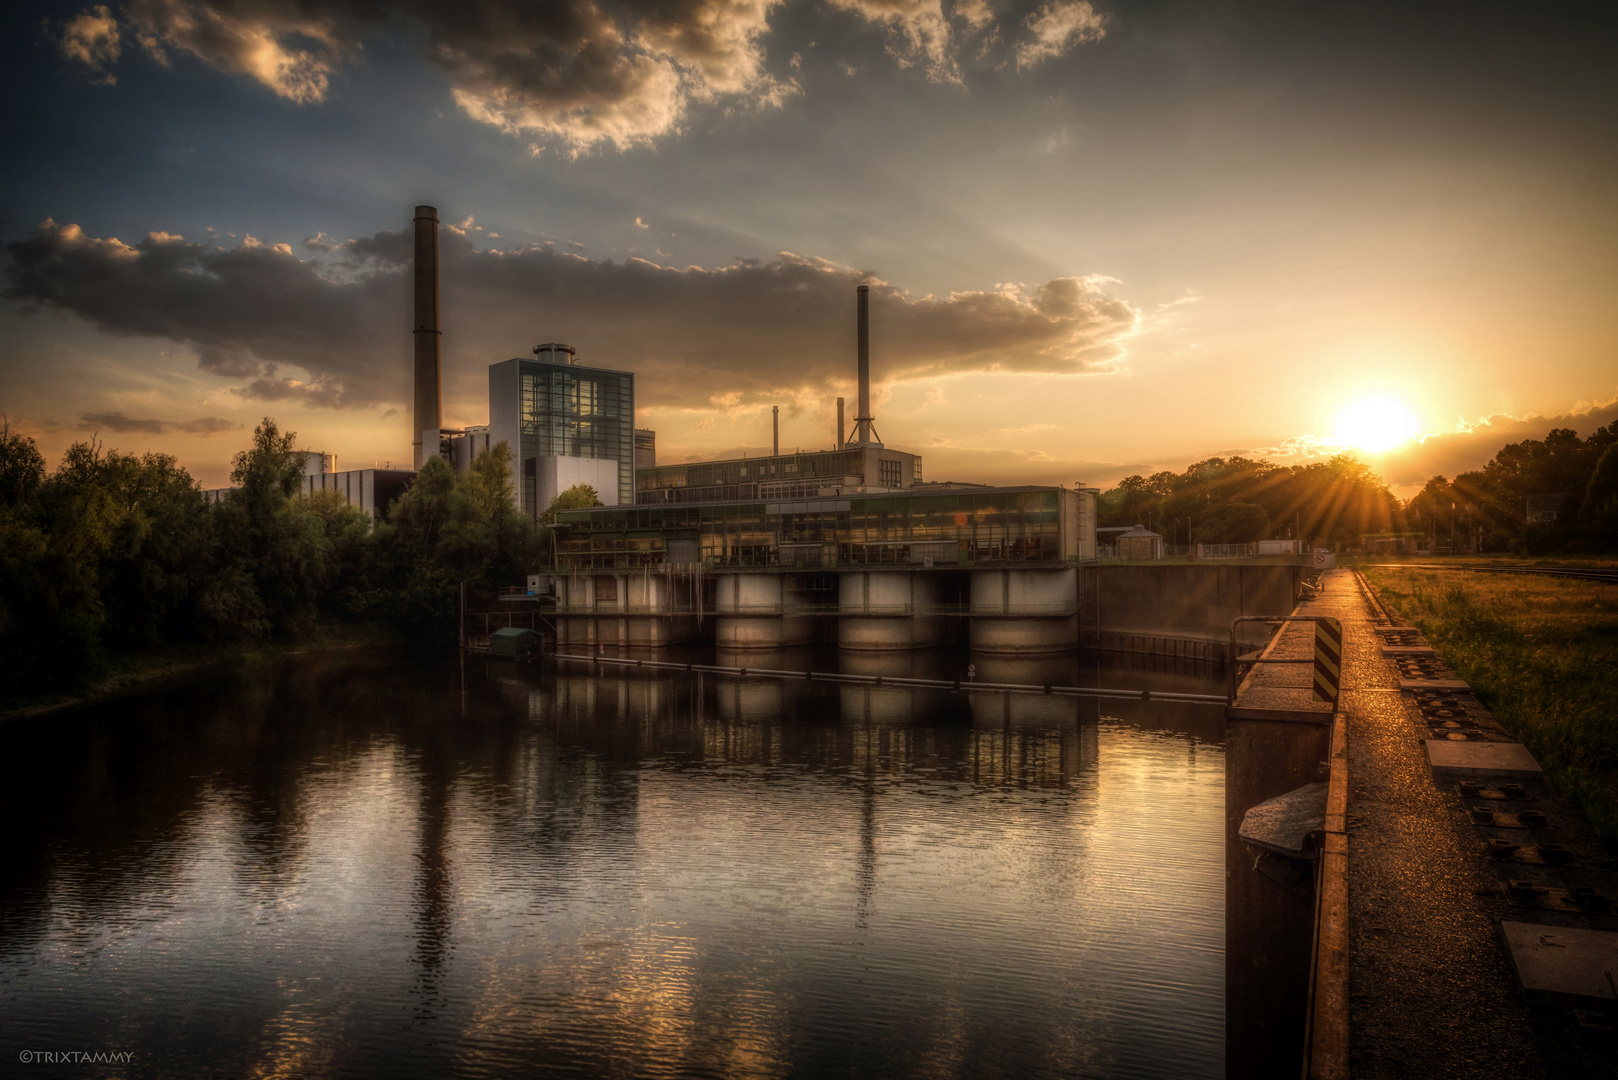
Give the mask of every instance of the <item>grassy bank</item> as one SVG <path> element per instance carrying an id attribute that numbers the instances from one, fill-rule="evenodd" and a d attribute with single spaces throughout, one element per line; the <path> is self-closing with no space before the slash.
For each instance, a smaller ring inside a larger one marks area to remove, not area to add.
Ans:
<path id="1" fill-rule="evenodd" d="M 1618 555 L 1573 555 L 1569 556 L 1519 557 L 1497 554 L 1478 555 L 1367 555 L 1339 556 L 1339 565 L 1361 568 L 1383 564 L 1467 565 L 1513 567 L 1546 567 L 1607 568 L 1618 567 Z"/>
<path id="2" fill-rule="evenodd" d="M 191 643 L 170 644 L 146 650 L 112 654 L 81 682 L 69 689 L 0 701 L 0 721 L 49 713 L 136 692 L 163 679 L 215 665 L 260 663 L 308 652 L 398 644 L 399 638 L 391 631 L 380 627 L 333 624 L 318 627 L 300 640 L 283 642 L 253 642 L 218 645 Z"/>
<path id="3" fill-rule="evenodd" d="M 1548 781 L 1582 808 L 1607 843 L 1618 848 L 1618 586 L 1568 579 L 1368 567 L 1361 571 L 1389 602 L 1422 631 L 1507 730 L 1526 745 L 1545 768 Z"/>

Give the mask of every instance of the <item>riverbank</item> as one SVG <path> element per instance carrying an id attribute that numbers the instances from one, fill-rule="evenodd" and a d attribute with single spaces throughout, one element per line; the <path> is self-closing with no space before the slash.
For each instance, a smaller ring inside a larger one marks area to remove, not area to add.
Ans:
<path id="1" fill-rule="evenodd" d="M 33 695 L 0 703 L 0 723 L 52 713 L 112 699 L 144 690 L 164 680 L 221 664 L 259 664 L 310 652 L 399 645 L 402 639 L 392 630 L 378 625 L 328 624 L 318 627 L 296 641 L 276 642 L 255 641 L 216 645 L 197 643 L 173 643 L 142 651 L 113 653 L 94 674 L 70 689 Z"/>
<path id="2" fill-rule="evenodd" d="M 1364 567 L 1363 575 L 1425 635 L 1512 737 L 1525 744 L 1544 768 L 1547 780 L 1581 809 L 1605 843 L 1618 848 L 1618 635 L 1618 586 L 1565 578 L 1446 574 L 1438 571 L 1383 567 Z"/>

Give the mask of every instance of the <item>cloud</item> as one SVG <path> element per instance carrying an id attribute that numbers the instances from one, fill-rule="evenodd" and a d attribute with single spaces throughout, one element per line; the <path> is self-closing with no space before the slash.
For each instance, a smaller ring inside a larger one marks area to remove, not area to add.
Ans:
<path id="1" fill-rule="evenodd" d="M 290 367 L 309 373 L 301 394 L 330 406 L 357 406 L 400 397 L 391 389 L 387 358 L 368 334 L 384 333 L 394 313 L 402 327 L 408 319 L 408 298 L 402 294 L 402 263 L 409 258 L 408 238 L 348 244 L 339 249 L 349 264 L 336 267 L 294 257 L 287 245 L 266 246 L 250 237 L 233 249 L 193 242 L 158 232 L 131 246 L 115 238 L 89 238 L 75 225 L 46 221 L 30 237 L 5 246 L 10 259 L 3 295 L 30 306 L 72 311 L 110 335 L 170 340 L 193 348 L 202 369 L 233 379 L 276 380 L 279 368 Z"/>
<path id="2" fill-rule="evenodd" d="M 776 108 L 800 93 L 801 53 L 793 53 L 777 73 L 770 70 L 765 47 L 773 15 L 786 0 L 555 0 L 529 4 L 465 3 L 458 0 L 124 0 L 119 10 L 133 38 L 150 57 L 167 67 L 176 56 L 190 56 L 216 70 L 253 79 L 287 102 L 307 106 L 326 101 L 338 71 L 362 58 L 366 40 L 403 29 L 420 44 L 424 58 L 447 74 L 451 98 L 468 117 L 529 141 L 531 156 L 551 148 L 571 157 L 610 146 L 623 151 L 684 130 L 693 106 L 718 104 L 727 112 Z M 984 50 L 1001 43 L 989 0 L 908 0 L 829 0 L 831 5 L 887 32 L 889 52 L 902 67 L 917 65 L 934 81 L 961 83 L 958 52 L 964 40 L 980 38 Z M 1023 22 L 1034 38 L 1015 47 L 1019 69 L 1059 55 L 1075 44 L 1102 38 L 1104 19 L 1084 0 L 1052 0 Z M 122 36 L 117 16 L 105 4 L 80 14 L 63 27 L 59 48 L 110 83 Z"/>
<path id="3" fill-rule="evenodd" d="M 1113 293 L 1117 281 L 1097 275 L 919 296 L 855 269 L 793 252 L 714 268 L 663 266 L 641 259 L 599 261 L 544 245 L 477 251 L 467 239 L 446 230 L 439 239 L 447 383 L 458 365 L 478 371 L 506 357 L 526 355 L 535 340 L 564 340 L 580 348 L 585 362 L 639 371 L 641 403 L 711 406 L 714 395 L 733 394 L 738 405 L 782 391 L 847 392 L 853 375 L 855 285 L 871 285 L 873 369 L 878 381 L 919 379 L 984 371 L 1078 374 L 1116 370 L 1143 321 L 1141 310 Z M 10 260 L 3 295 L 24 304 L 76 313 L 109 334 L 170 340 L 193 348 L 201 368 L 229 381 L 242 397 L 341 408 L 406 402 L 410 377 L 410 233 L 386 232 L 346 242 L 322 257 L 299 260 L 281 244 L 226 248 L 153 235 L 135 245 L 85 236 L 77 226 L 45 222 L 30 238 L 7 245 Z"/>
<path id="4" fill-rule="evenodd" d="M 189 53 L 216 70 L 249 76 L 289 101 L 303 105 L 325 100 L 331 76 L 349 54 L 358 51 L 358 41 L 335 14 L 318 12 L 319 5 L 288 2 L 237 0 L 209 3 L 188 0 L 126 0 L 122 12 L 134 28 L 136 40 L 159 64 L 169 65 L 169 50 Z"/>
<path id="5" fill-rule="evenodd" d="M 777 106 L 800 90 L 792 79 L 779 79 L 766 70 L 763 42 L 771 13 L 783 0 L 566 0 L 537 4 L 472 4 L 435 0 L 125 0 L 123 11 L 141 45 L 158 63 L 169 64 L 171 54 L 189 54 L 217 70 L 251 77 L 283 98 L 302 106 L 325 101 L 337 70 L 361 55 L 364 38 L 403 25 L 420 32 L 426 58 L 450 76 L 452 98 L 469 117 L 514 135 L 539 136 L 574 154 L 605 144 L 623 149 L 680 130 L 692 102 L 719 102 L 753 108 Z"/>
<path id="6" fill-rule="evenodd" d="M 1428 435 L 1421 440 L 1398 447 L 1379 459 L 1370 460 L 1391 485 L 1402 487 L 1421 484 L 1436 474 L 1451 478 L 1460 473 L 1482 468 L 1506 444 L 1531 439 L 1541 439 L 1554 428 L 1571 428 L 1584 437 L 1600 426 L 1618 423 L 1618 396 L 1604 402 L 1589 404 L 1556 416 L 1496 414 L 1474 422 L 1458 421 L 1456 431 Z"/>
<path id="7" fill-rule="evenodd" d="M 1052 0 L 1025 18 L 1024 24 L 1033 35 L 1033 40 L 1018 43 L 1015 50 L 1018 69 L 1030 67 L 1061 55 L 1075 44 L 1094 42 L 1104 37 L 1106 17 L 1095 12 L 1089 0 Z"/>
<path id="8" fill-rule="evenodd" d="M 116 433 L 138 433 L 155 435 L 175 432 L 200 435 L 206 437 L 243 429 L 243 424 L 215 417 L 207 417 L 184 421 L 171 421 L 132 418 L 120 412 L 104 413 L 85 413 L 80 416 L 80 427 L 84 430 L 97 430 L 106 429 Z"/>
<path id="9" fill-rule="evenodd" d="M 1306 434 L 1289 437 L 1278 445 L 1239 451 L 1247 456 L 1267 458 L 1281 464 L 1293 464 L 1346 452 L 1360 456 L 1394 488 L 1419 487 L 1436 474 L 1452 479 L 1460 473 L 1480 469 L 1508 443 L 1541 439 L 1554 428 L 1571 428 L 1584 437 L 1601 426 L 1618 423 L 1618 396 L 1603 402 L 1583 403 L 1557 416 L 1496 414 L 1473 422 L 1460 417 L 1453 431 L 1429 434 L 1395 447 L 1379 455 L 1357 450 L 1343 440 Z"/>
<path id="10" fill-rule="evenodd" d="M 955 56 L 955 41 L 950 19 L 943 12 L 941 0 L 829 0 L 833 7 L 856 14 L 888 30 L 890 37 L 889 52 L 903 67 L 922 62 L 932 80 L 960 82 L 960 75 Z"/>
<path id="11" fill-rule="evenodd" d="M 119 59 L 121 52 L 121 32 L 117 22 L 106 5 L 100 5 L 78 15 L 64 24 L 58 46 L 63 56 L 83 64 L 99 77 L 92 81 L 102 85 L 114 85 L 117 77 L 109 70 Z"/>

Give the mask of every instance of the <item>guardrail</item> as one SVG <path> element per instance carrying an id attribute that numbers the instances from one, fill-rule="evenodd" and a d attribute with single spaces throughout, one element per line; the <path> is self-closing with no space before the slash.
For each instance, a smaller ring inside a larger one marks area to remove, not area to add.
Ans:
<path id="1" fill-rule="evenodd" d="M 1326 616 L 1241 616 L 1232 621 L 1230 633 L 1230 661 L 1227 672 L 1227 705 L 1234 705 L 1244 666 L 1249 669 L 1260 664 L 1307 664 L 1318 667 L 1321 659 L 1314 655 L 1303 658 L 1272 658 L 1262 655 L 1275 645 L 1275 637 L 1257 654 L 1242 655 L 1237 652 L 1236 629 L 1240 623 L 1259 622 L 1270 624 L 1282 624 L 1292 622 L 1308 622 L 1317 624 L 1337 622 Z M 1337 713 L 1340 700 L 1340 680 L 1334 671 L 1333 676 L 1332 713 Z"/>
<path id="2" fill-rule="evenodd" d="M 1076 603 L 1045 606 L 1024 606 L 1012 611 L 974 609 L 968 604 L 936 604 L 932 605 L 896 604 L 890 605 L 874 604 L 858 608 L 846 608 L 838 604 L 775 603 L 771 604 L 748 604 L 732 607 L 704 607 L 701 613 L 707 616 L 829 615 L 891 617 L 900 616 L 964 616 L 997 618 L 1014 617 L 1063 617 L 1081 614 Z M 660 615 L 696 614 L 696 608 L 665 608 L 642 605 L 621 605 L 605 602 L 602 606 L 560 605 L 545 608 L 547 614 L 586 616 Z"/>

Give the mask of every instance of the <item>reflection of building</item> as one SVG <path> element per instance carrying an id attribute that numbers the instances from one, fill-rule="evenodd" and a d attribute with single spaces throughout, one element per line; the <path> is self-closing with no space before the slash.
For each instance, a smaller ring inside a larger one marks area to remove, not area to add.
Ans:
<path id="1" fill-rule="evenodd" d="M 555 344 L 537 347 L 534 360 L 514 359 L 490 366 L 490 420 L 487 437 L 493 445 L 504 441 L 513 451 L 513 480 L 520 512 L 537 517 L 559 493 L 581 483 L 594 488 L 600 501 L 607 506 L 634 502 L 634 374 L 579 366 L 572 348 Z"/>
<path id="2" fill-rule="evenodd" d="M 1531 523 L 1550 523 L 1555 522 L 1567 497 L 1567 493 L 1550 493 L 1548 494 L 1531 494 L 1526 497 L 1526 520 Z"/>

